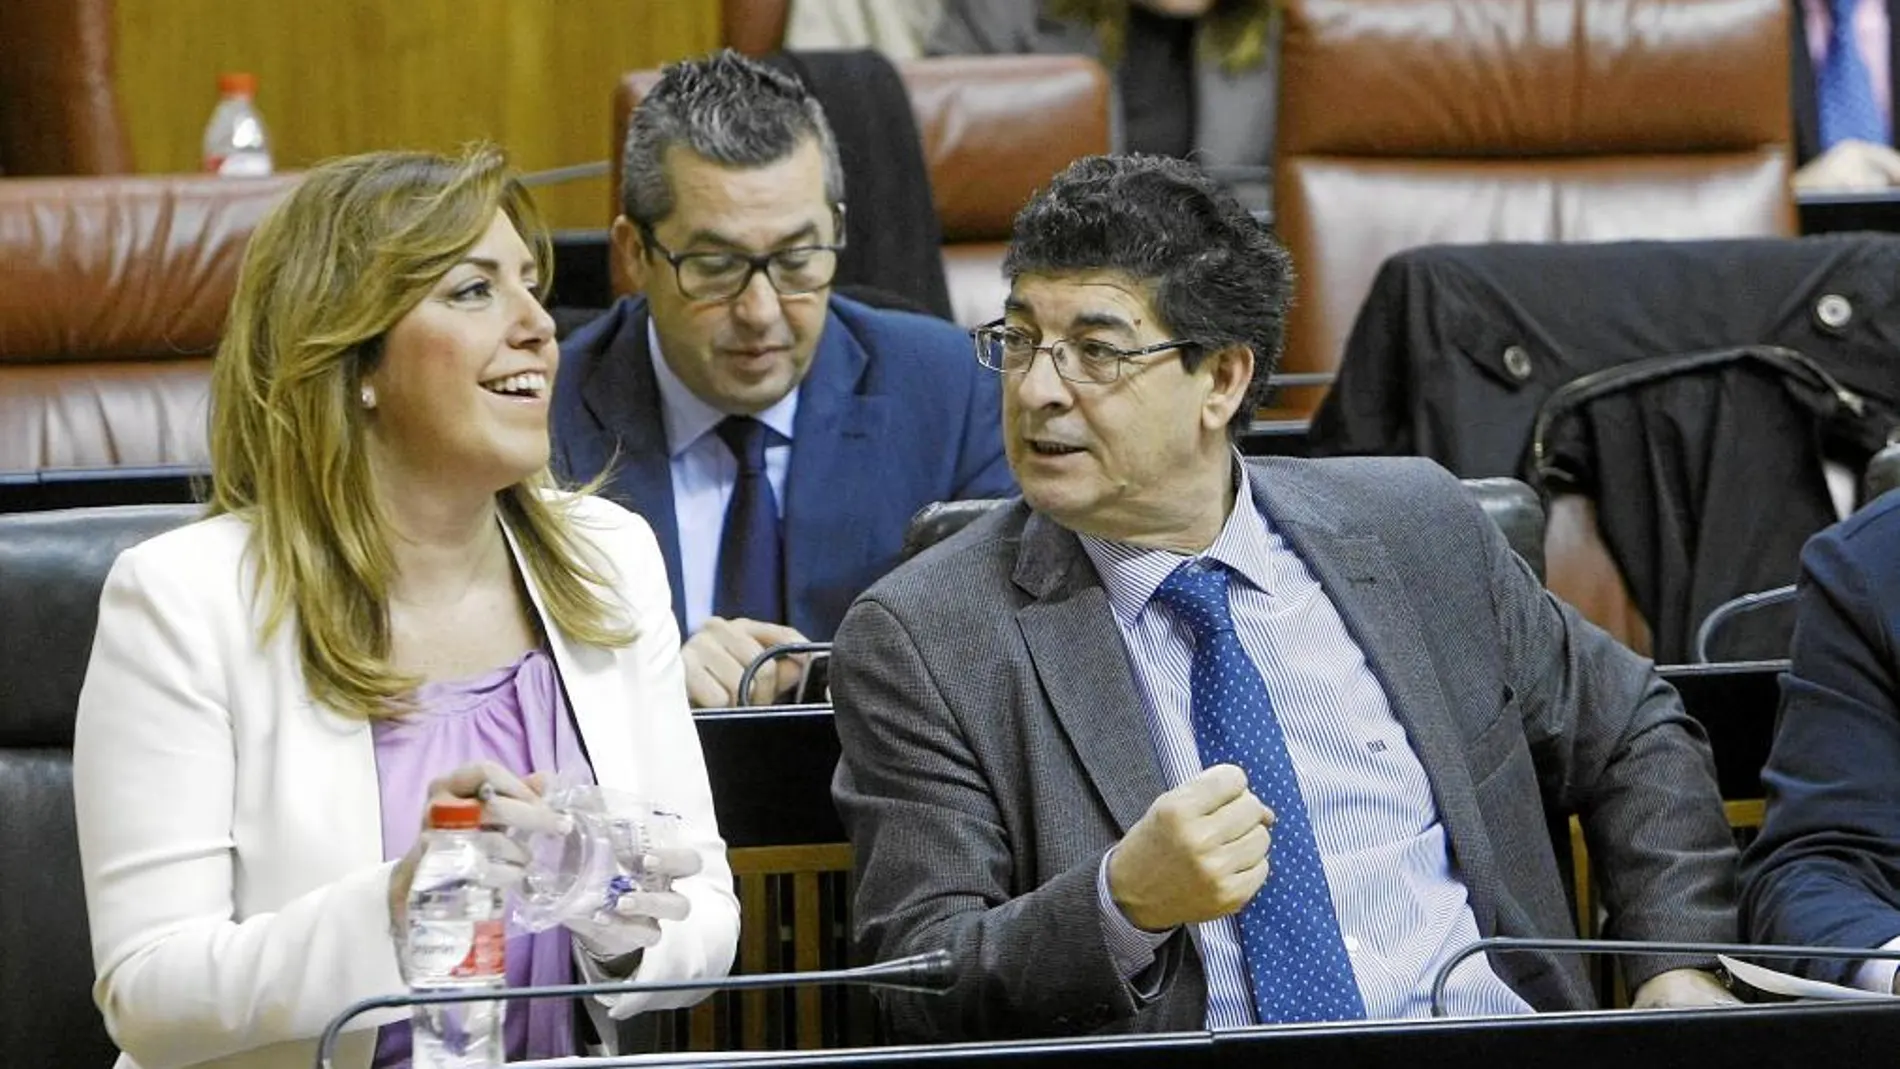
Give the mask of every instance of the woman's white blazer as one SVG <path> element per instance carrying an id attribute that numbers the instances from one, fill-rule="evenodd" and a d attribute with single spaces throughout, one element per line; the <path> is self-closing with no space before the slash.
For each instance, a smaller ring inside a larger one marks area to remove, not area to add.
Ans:
<path id="1" fill-rule="evenodd" d="M 359 999 L 402 992 L 386 899 L 393 862 L 383 862 L 379 786 L 369 725 L 313 703 L 301 670 L 294 620 L 263 643 L 247 522 L 227 514 L 163 534 L 123 553 L 106 581 L 94 646 L 77 713 L 74 778 L 80 846 L 96 973 L 95 998 L 127 1066 L 156 1069 L 202 1064 L 235 1069 L 310 1069 L 316 1037 L 334 1015 Z M 574 501 L 575 521 L 640 635 L 630 647 L 607 649 L 571 642 L 549 623 L 541 592 L 528 582 L 597 781 L 661 801 L 681 813 L 705 864 L 701 875 L 675 883 L 693 905 L 687 921 L 663 923 L 662 940 L 644 954 L 637 980 L 719 977 L 732 965 L 739 915 L 686 692 L 663 558 L 645 521 L 611 503 L 589 497 Z M 368 1067 L 376 1025 L 401 1016 L 389 1011 L 359 1019 L 338 1050 L 338 1067 Z M 612 1004 L 614 1017 L 691 1003 L 694 995 L 635 995 Z"/>

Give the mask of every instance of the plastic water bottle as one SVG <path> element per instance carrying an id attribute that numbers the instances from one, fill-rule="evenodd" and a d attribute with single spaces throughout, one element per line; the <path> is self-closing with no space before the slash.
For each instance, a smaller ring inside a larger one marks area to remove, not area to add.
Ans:
<path id="1" fill-rule="evenodd" d="M 504 894 L 487 880 L 487 858 L 480 839 L 481 804 L 473 799 L 442 800 L 431 804 L 424 851 L 418 863 L 407 903 L 407 926 L 403 956 L 412 989 L 418 992 L 499 988 L 506 984 Z M 503 1008 L 500 1001 L 416 1005 L 412 1015 L 412 1069 L 490 1069 L 504 1064 Z"/>
<path id="2" fill-rule="evenodd" d="M 237 178 L 272 174 L 273 165 L 266 129 L 253 101 L 257 81 L 251 73 L 233 72 L 220 75 L 218 81 L 221 98 L 206 128 L 203 143 L 204 171 Z"/>

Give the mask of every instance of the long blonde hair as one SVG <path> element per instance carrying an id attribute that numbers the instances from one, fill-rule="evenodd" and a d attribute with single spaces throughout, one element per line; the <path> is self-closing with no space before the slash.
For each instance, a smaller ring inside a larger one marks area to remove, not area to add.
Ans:
<path id="1" fill-rule="evenodd" d="M 259 596 L 266 598 L 264 640 L 294 614 L 306 684 L 315 699 L 345 714 L 371 718 L 400 714 L 420 680 L 393 670 L 387 597 L 395 572 L 389 528 L 375 501 L 359 395 L 363 376 L 377 365 L 386 333 L 477 243 L 500 209 L 529 243 L 545 280 L 551 267 L 550 240 L 532 201 L 493 147 L 474 146 L 456 158 L 413 152 L 378 152 L 329 161 L 313 168 L 255 229 L 241 265 L 229 321 L 213 365 L 211 406 L 212 514 L 231 513 L 249 520 Z M 568 498 L 549 495 L 555 482 L 545 469 L 497 494 L 497 503 L 556 627 L 579 642 L 607 646 L 627 645 L 634 637 L 623 608 L 602 596 L 608 580 L 575 534 Z"/>
<path id="2" fill-rule="evenodd" d="M 1197 35 L 1200 51 L 1230 74 L 1238 74 L 1256 67 L 1266 60 L 1273 22 L 1278 12 L 1279 0 L 1218 0 L 1202 18 L 1206 32 Z M 1118 63 L 1125 52 L 1130 0 L 1047 0 L 1050 15 L 1087 24 L 1094 32 L 1104 60 L 1111 65 Z"/>

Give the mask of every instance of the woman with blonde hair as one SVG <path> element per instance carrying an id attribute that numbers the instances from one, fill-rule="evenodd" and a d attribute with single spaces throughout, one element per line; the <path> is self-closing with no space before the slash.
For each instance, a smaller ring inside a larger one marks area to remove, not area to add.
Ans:
<path id="1" fill-rule="evenodd" d="M 308 1067 L 315 1038 L 332 1016 L 355 1001 L 405 989 L 391 932 L 401 929 L 425 803 L 444 794 L 484 798 L 484 825 L 506 829 L 534 815 L 550 777 L 620 789 L 681 816 L 678 848 L 660 852 L 672 891 L 624 895 L 617 910 L 509 942 L 510 984 L 721 976 L 731 963 L 739 919 L 696 733 L 688 711 L 664 565 L 647 524 L 607 501 L 556 490 L 548 474 L 547 400 L 558 360 L 551 322 L 539 299 L 550 255 L 531 200 L 492 149 L 457 157 L 377 152 L 315 167 L 257 228 L 246 253 L 212 384 L 212 499 L 208 518 L 126 551 L 109 575 L 77 722 L 73 778 L 100 1007 L 127 1066 Z M 510 1002 L 505 1029 L 509 1058 L 562 1055 L 578 1049 L 570 1004 Z M 397 1014 L 361 1019 L 339 1049 L 340 1067 L 407 1065 L 408 1027 Z M 691 996 L 629 996 L 589 1010 L 617 1017 L 692 1001 Z M 497 862 L 520 864 L 519 846 L 490 835 Z"/>

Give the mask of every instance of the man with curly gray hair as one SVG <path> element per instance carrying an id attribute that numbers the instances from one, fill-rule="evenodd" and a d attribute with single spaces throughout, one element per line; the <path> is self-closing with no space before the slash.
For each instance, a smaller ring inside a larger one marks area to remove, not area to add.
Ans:
<path id="1" fill-rule="evenodd" d="M 976 360 L 1003 379 L 1003 443 L 1024 495 L 873 586 L 849 611 L 835 641 L 833 681 L 843 758 L 833 791 L 857 853 L 856 939 L 877 959 L 943 948 L 955 958 L 955 985 L 945 997 L 881 993 L 893 1034 L 909 1041 L 963 1040 L 1084 1031 L 1189 1031 L 1272 1023 L 1428 1016 L 1438 968 L 1479 936 L 1575 934 L 1548 828 L 1581 817 L 1619 936 L 1720 942 L 1734 937 L 1734 855 L 1704 735 L 1651 666 L 1549 595 L 1453 476 L 1417 458 L 1242 459 L 1233 438 L 1257 408 L 1278 355 L 1292 279 L 1288 255 L 1254 218 L 1192 163 L 1138 155 L 1077 161 L 1018 214 L 1006 267 L 1012 285 L 1002 318 L 976 332 Z M 1592 988 L 1574 956 L 1525 954 L 1468 960 L 1451 974 L 1446 1006 L 1458 1016 L 1594 1007 Z M 1637 1005 L 1703 1005 L 1733 1000 L 1695 958 L 1641 957 L 1625 963 Z"/>

